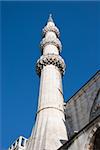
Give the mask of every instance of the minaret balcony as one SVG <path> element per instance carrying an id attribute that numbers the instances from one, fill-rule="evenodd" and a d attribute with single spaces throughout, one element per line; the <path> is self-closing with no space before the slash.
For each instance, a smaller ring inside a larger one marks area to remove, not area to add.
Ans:
<path id="1" fill-rule="evenodd" d="M 57 36 L 58 38 L 60 35 L 60 33 L 58 28 L 53 24 L 48 23 L 44 28 L 43 31 L 43 36 L 45 36 L 47 32 L 52 31 L 53 33 L 54 31 Z"/>
<path id="2" fill-rule="evenodd" d="M 43 38 L 41 42 L 40 41 L 40 46 L 43 52 L 44 47 L 50 44 L 53 45 L 55 45 L 61 53 L 62 45 L 59 39 L 57 38 L 49 37 L 47 38 Z"/>
<path id="3" fill-rule="evenodd" d="M 47 65 L 53 65 L 57 67 L 61 73 L 63 75 L 65 71 L 65 63 L 62 57 L 58 55 L 51 54 L 49 55 L 42 55 L 38 61 L 37 60 L 36 68 L 37 74 L 40 75 L 41 73 L 41 71 L 43 68 L 44 67 Z"/>

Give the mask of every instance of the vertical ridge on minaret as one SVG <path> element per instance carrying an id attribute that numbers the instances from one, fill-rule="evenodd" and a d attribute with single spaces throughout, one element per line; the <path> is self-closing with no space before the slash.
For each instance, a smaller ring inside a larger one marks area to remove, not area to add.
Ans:
<path id="1" fill-rule="evenodd" d="M 63 93 L 62 82 L 62 75 L 64 74 L 65 70 L 65 64 L 63 58 L 59 55 L 61 51 L 62 45 L 59 39 L 60 34 L 59 30 L 55 25 L 52 18 L 52 15 L 50 14 L 47 24 L 43 29 L 43 35 L 44 35 L 40 45 L 42 51 L 42 55 L 38 60 L 36 65 L 36 69 L 37 73 L 40 77 L 40 87 L 39 94 L 38 107 L 37 114 L 36 123 L 31 135 L 30 139 L 28 143 L 27 150 L 56 150 L 62 145 L 61 141 L 63 140 L 66 141 L 67 139 L 67 135 L 66 128 L 64 123 L 65 119 L 64 112 L 64 101 L 63 97 L 61 93 Z"/>

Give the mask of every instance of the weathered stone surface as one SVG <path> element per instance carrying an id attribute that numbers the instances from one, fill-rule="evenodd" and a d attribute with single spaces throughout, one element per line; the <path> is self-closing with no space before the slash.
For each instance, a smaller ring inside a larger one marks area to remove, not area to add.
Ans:
<path id="1" fill-rule="evenodd" d="M 83 89 L 81 89 L 66 103 L 65 110 L 66 118 L 69 118 L 67 119 L 66 120 L 66 126 L 68 133 L 69 139 L 72 135 L 73 137 L 74 131 L 78 131 L 77 132 L 81 130 L 85 125 L 89 123 L 90 120 L 92 120 L 91 115 L 92 112 L 91 112 L 93 108 L 95 109 L 99 110 L 98 111 L 97 115 L 92 118 L 94 118 L 98 115 L 100 114 L 100 109 L 99 104 L 100 106 L 100 99 L 99 101 L 100 95 L 99 97 L 100 92 L 99 94 L 100 84 L 100 78 L 99 76 L 100 72 L 98 72 L 86 85 L 81 88 Z M 95 102 L 96 103 L 95 108 L 93 106 L 94 102 L 97 96 L 98 94 L 98 101 Z"/>
<path id="2" fill-rule="evenodd" d="M 77 133 L 70 139 L 69 140 L 69 141 L 60 148 L 57 150 L 99 150 L 100 148 L 100 144 L 99 144 L 100 142 L 96 143 L 95 142 L 96 134 L 98 130 L 99 134 L 97 138 L 99 138 L 99 139 L 96 140 L 100 140 L 100 117 L 99 116 L 85 126 L 84 128 Z M 94 147 L 98 147 L 98 149 L 94 149 Z"/>

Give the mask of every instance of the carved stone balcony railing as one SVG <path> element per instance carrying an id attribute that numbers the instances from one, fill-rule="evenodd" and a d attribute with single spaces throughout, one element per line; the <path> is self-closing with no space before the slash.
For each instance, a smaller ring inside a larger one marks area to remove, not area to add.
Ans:
<path id="1" fill-rule="evenodd" d="M 49 54 L 51 55 L 42 55 L 38 61 L 37 60 L 36 68 L 37 74 L 40 75 L 41 74 L 41 70 L 42 70 L 44 66 L 48 65 L 52 65 L 51 64 L 57 67 L 58 67 L 58 68 L 62 75 L 63 75 L 65 71 L 65 66 L 66 68 L 65 63 L 61 56 L 57 55 Z"/>

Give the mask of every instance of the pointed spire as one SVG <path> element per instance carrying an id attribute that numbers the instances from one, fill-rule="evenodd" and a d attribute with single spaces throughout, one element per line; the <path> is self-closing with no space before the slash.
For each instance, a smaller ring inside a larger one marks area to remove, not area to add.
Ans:
<path id="1" fill-rule="evenodd" d="M 48 31 L 50 31 L 55 32 L 55 33 L 57 36 L 58 38 L 60 35 L 60 34 L 59 30 L 56 26 L 53 20 L 52 15 L 53 14 L 49 14 L 49 17 L 45 27 L 43 29 L 43 38 L 45 36 Z"/>
<path id="2" fill-rule="evenodd" d="M 52 15 L 53 14 L 49 14 L 49 17 L 48 22 L 53 22 Z"/>

